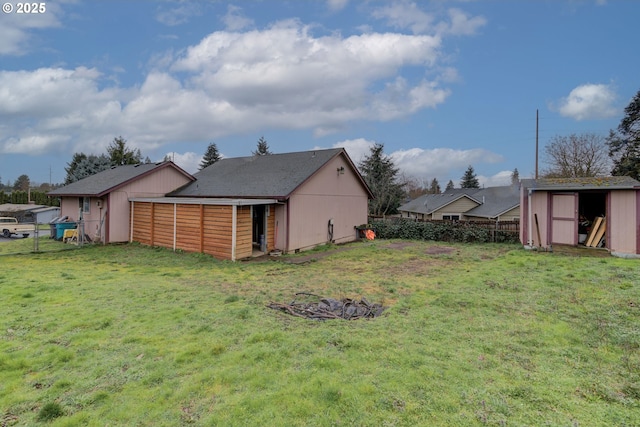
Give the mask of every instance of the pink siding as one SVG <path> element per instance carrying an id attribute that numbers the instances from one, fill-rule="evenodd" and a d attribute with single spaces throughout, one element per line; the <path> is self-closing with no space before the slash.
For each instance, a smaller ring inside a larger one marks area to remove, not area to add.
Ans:
<path id="1" fill-rule="evenodd" d="M 138 197 L 154 197 L 163 196 L 167 193 L 176 189 L 190 181 L 187 177 L 178 171 L 170 167 L 165 167 L 150 174 L 142 177 L 110 193 L 108 197 L 109 221 L 108 228 L 108 238 L 107 242 L 111 243 L 116 242 L 129 242 L 130 232 L 129 226 L 130 218 L 129 198 Z"/>
<path id="2" fill-rule="evenodd" d="M 152 197 L 163 196 L 190 181 L 187 177 L 171 167 L 165 167 L 138 179 L 106 195 L 102 198 L 91 197 L 89 212 L 83 214 L 85 225 L 85 232 L 91 239 L 109 243 L 129 241 L 129 230 L 130 214 L 128 198 L 133 197 Z M 61 216 L 68 216 L 73 221 L 78 221 L 79 215 L 79 197 L 62 197 L 61 204 Z M 102 222 L 106 215 L 107 220 Z"/>
<path id="3" fill-rule="evenodd" d="M 533 192 L 531 199 L 531 222 L 529 225 L 529 209 L 528 205 L 529 201 L 527 192 L 523 190 L 521 198 L 521 216 L 522 218 L 520 230 L 521 240 L 523 244 L 528 245 L 531 237 L 533 246 L 549 247 L 549 237 L 548 233 L 549 229 L 548 216 L 548 194 L 545 192 Z M 535 214 L 537 214 L 538 222 L 538 227 L 536 227 Z M 540 240 L 538 240 L 538 229 L 540 234 Z M 531 231 L 531 236 L 528 235 Z"/>
<path id="4" fill-rule="evenodd" d="M 636 242 L 636 233 L 630 230 L 637 230 L 638 226 L 637 221 L 636 191 L 630 190 L 628 191 L 612 191 L 610 194 L 611 199 L 608 223 L 610 226 L 610 235 L 608 239 L 611 251 L 615 252 L 633 254 L 637 253 Z"/>
<path id="5" fill-rule="evenodd" d="M 310 248 L 329 241 L 328 224 L 329 220 L 333 220 L 333 241 L 340 243 L 356 240 L 355 226 L 367 223 L 368 205 L 368 194 L 355 173 L 351 169 L 346 159 L 342 156 L 338 156 L 327 164 L 307 182 L 302 185 L 289 199 L 288 214 L 288 244 L 287 251 Z M 336 169 L 344 167 L 344 173 L 340 175 Z"/>

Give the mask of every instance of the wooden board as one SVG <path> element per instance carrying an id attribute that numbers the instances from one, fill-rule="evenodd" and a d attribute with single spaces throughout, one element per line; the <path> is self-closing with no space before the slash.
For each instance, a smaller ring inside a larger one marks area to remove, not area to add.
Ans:
<path id="1" fill-rule="evenodd" d="M 592 245 L 594 238 L 600 227 L 604 218 L 602 217 L 596 217 L 596 218 L 586 240 L 585 245 L 586 246 L 590 247 Z"/>
<path id="2" fill-rule="evenodd" d="M 603 218 L 597 231 L 590 245 L 588 246 L 593 247 L 597 247 L 605 234 L 606 228 L 606 219 Z"/>

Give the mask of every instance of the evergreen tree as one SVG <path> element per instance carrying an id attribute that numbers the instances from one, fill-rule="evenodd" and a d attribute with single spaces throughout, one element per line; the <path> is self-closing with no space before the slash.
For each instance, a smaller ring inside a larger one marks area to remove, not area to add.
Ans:
<path id="1" fill-rule="evenodd" d="M 460 188 L 480 188 L 479 182 L 472 166 L 470 164 L 462 177 L 460 184 Z"/>
<path id="2" fill-rule="evenodd" d="M 455 188 L 455 186 L 452 180 L 449 180 L 449 181 L 446 186 L 446 190 L 450 190 Z"/>
<path id="3" fill-rule="evenodd" d="M 18 177 L 14 183 L 14 187 L 13 185 L 14 190 L 19 191 L 28 191 L 28 190 L 30 186 L 30 180 L 28 176 L 29 175 L 23 174 Z"/>
<path id="4" fill-rule="evenodd" d="M 117 166 L 124 165 L 138 164 L 142 163 L 142 156 L 140 150 L 127 147 L 126 140 L 119 136 L 114 139 L 107 149 L 110 160 L 112 164 Z"/>
<path id="5" fill-rule="evenodd" d="M 359 165 L 360 170 L 365 181 L 374 195 L 374 199 L 369 201 L 369 213 L 375 216 L 379 216 L 396 213 L 405 195 L 402 184 L 398 182 L 397 178 L 399 170 L 394 164 L 391 158 L 383 154 L 384 144 L 375 144 L 370 150 L 370 154 L 363 159 Z"/>
<path id="6" fill-rule="evenodd" d="M 221 159 L 219 152 L 215 143 L 209 144 L 201 162 L 199 166 L 199 171 L 215 163 Z"/>
<path id="7" fill-rule="evenodd" d="M 609 155 L 613 162 L 612 176 L 629 176 L 637 180 L 640 179 L 640 92 L 639 90 L 625 109 L 625 116 L 619 124 L 617 133 L 611 130 L 606 142 L 609 148 Z"/>
<path id="8" fill-rule="evenodd" d="M 519 172 L 517 168 L 516 168 L 512 171 L 511 178 L 511 185 L 518 185 L 519 183 L 520 178 L 519 177 Z"/>
<path id="9" fill-rule="evenodd" d="M 261 136 L 257 143 L 257 150 L 252 152 L 253 155 L 258 156 L 265 155 L 269 155 L 273 153 L 269 151 L 269 147 L 266 140 L 265 140 L 263 136 Z"/>
<path id="10" fill-rule="evenodd" d="M 67 175 L 65 179 L 65 184 L 69 184 L 97 173 L 110 168 L 112 165 L 111 161 L 106 155 L 102 154 L 100 156 L 92 155 L 87 156 L 82 153 L 75 153 L 71 162 L 66 169 Z"/>
<path id="11" fill-rule="evenodd" d="M 433 178 L 430 184 L 429 193 L 432 194 L 440 194 L 441 192 L 441 188 L 436 178 Z"/>

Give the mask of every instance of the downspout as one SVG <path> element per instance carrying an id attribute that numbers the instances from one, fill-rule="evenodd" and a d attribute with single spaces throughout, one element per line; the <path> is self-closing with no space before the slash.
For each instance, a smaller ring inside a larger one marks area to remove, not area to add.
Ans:
<path id="1" fill-rule="evenodd" d="M 134 220 L 134 209 L 135 203 L 133 200 L 131 203 L 130 223 L 130 238 L 129 243 L 131 243 L 133 242 L 133 238 Z"/>
<path id="2" fill-rule="evenodd" d="M 236 260 L 236 247 L 237 239 L 236 241 L 237 225 L 237 206 L 234 204 L 232 207 L 232 231 L 231 254 L 231 260 L 234 261 Z"/>
<path id="3" fill-rule="evenodd" d="M 528 231 L 527 229 L 528 236 L 527 234 L 528 247 L 525 248 L 527 249 L 533 249 L 534 245 L 533 246 L 532 231 L 532 190 L 528 188 Z"/>

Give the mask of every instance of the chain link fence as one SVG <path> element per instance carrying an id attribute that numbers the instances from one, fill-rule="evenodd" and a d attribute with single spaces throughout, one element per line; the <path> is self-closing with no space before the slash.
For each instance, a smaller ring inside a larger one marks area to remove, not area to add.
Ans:
<path id="1" fill-rule="evenodd" d="M 81 221 L 77 222 L 54 222 L 46 224 L 20 223 L 21 233 L 5 238 L 0 232 L 0 256 L 22 254 L 50 252 L 73 250 L 84 246 L 102 242 L 102 230 L 98 221 Z"/>

